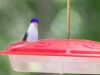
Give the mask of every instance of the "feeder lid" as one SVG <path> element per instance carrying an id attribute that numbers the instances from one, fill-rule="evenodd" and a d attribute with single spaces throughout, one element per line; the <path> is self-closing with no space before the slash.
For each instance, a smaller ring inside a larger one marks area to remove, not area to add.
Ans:
<path id="1" fill-rule="evenodd" d="M 35 42 L 26 42 L 28 41 L 19 42 L 12 44 L 6 49 L 7 50 L 3 52 L 2 50 L 0 53 L 1 54 L 7 54 L 22 55 L 41 55 L 45 56 L 43 55 L 48 56 L 74 56 L 89 57 L 100 57 L 100 42 L 93 41 L 80 39 L 42 39 L 44 40 L 39 40 Z"/>

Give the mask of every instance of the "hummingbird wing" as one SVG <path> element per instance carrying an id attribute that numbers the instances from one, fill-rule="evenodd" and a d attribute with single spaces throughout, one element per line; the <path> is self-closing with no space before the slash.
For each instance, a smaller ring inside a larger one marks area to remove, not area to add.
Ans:
<path id="1" fill-rule="evenodd" d="M 28 35 L 27 31 L 24 35 L 24 36 L 22 40 L 23 41 L 27 40 Z"/>

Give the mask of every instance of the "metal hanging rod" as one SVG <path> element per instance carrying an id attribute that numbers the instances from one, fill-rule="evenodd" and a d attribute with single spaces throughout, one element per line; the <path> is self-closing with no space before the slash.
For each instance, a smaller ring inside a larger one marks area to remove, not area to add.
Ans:
<path id="1" fill-rule="evenodd" d="M 70 0 L 67 0 L 67 39 L 71 38 L 70 37 Z"/>

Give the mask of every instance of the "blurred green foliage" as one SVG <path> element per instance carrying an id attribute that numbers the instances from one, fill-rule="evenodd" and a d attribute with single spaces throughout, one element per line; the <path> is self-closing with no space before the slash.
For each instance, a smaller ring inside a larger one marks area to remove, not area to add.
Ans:
<path id="1" fill-rule="evenodd" d="M 29 26 L 30 20 L 33 17 L 35 17 L 39 19 L 39 39 L 52 38 L 66 38 L 66 20 L 67 22 L 66 15 L 66 0 L 0 0 L 0 49 L 3 50 L 11 43 L 19 41 L 23 40 L 22 39 L 24 34 Z M 71 38 L 76 38 L 87 39 L 91 40 L 100 41 L 100 4 L 100 0 L 71 0 Z M 44 75 L 44 74 L 38 73 L 20 73 L 13 71 L 10 64 L 7 56 L 4 56 L 0 55 L 0 75 Z M 51 74 L 45 74 L 46 75 L 53 75 Z"/>

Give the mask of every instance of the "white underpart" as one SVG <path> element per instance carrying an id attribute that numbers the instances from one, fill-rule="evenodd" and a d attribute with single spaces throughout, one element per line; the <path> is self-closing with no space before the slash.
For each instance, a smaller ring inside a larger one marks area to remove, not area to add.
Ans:
<path id="1" fill-rule="evenodd" d="M 27 32 L 28 34 L 27 41 L 32 42 L 39 40 L 38 39 L 38 31 L 37 27 L 35 27 L 34 23 L 31 23 L 29 27 Z"/>

